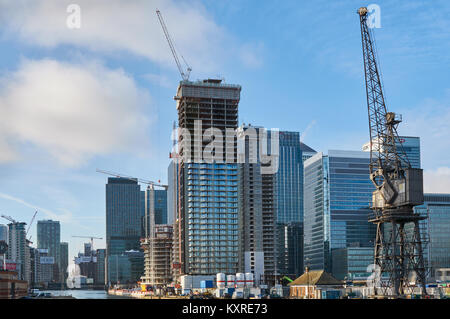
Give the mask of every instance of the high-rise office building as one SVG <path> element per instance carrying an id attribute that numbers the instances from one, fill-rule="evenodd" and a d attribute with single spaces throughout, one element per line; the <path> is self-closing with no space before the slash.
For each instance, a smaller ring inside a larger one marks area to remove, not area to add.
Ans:
<path id="1" fill-rule="evenodd" d="M 171 160 L 168 169 L 168 177 L 167 200 L 167 224 L 173 225 L 177 215 L 178 209 L 178 166 L 175 161 Z"/>
<path id="2" fill-rule="evenodd" d="M 304 235 L 304 264 L 314 270 L 324 270 L 328 272 L 332 272 L 332 250 L 350 247 L 373 247 L 375 238 L 375 226 L 367 220 L 372 213 L 370 208 L 371 198 L 374 187 L 369 178 L 369 153 L 354 151 L 340 151 L 330 150 L 327 156 L 320 152 L 304 162 L 305 169 L 304 194 L 305 198 Z"/>
<path id="3" fill-rule="evenodd" d="M 147 231 L 144 233 L 149 237 L 151 233 L 151 228 L 159 224 L 167 224 L 168 214 L 167 200 L 168 200 L 167 190 L 163 189 L 154 189 L 150 186 L 148 186 L 145 192 L 145 211 L 146 215 L 144 217 L 144 228 L 147 227 Z"/>
<path id="4" fill-rule="evenodd" d="M 8 249 L 7 258 L 18 265 L 18 278 L 21 280 L 31 281 L 31 275 L 30 254 L 28 246 L 29 243 L 26 238 L 26 223 L 20 222 L 17 222 L 8 224 Z"/>
<path id="5" fill-rule="evenodd" d="M 289 240 L 288 233 L 297 234 L 301 238 L 303 235 L 303 160 L 299 132 L 279 131 L 279 167 L 276 175 L 277 185 L 276 189 L 277 193 L 276 234 L 276 252 L 277 258 L 276 271 L 281 274 L 290 275 L 295 277 L 303 273 L 303 267 L 302 263 L 303 249 L 302 240 L 299 244 Z M 296 247 L 288 247 L 289 243 L 294 244 Z"/>
<path id="6" fill-rule="evenodd" d="M 396 147 L 401 157 L 405 157 L 402 155 L 405 154 L 412 168 L 421 168 L 420 144 L 420 137 L 400 136 L 396 143 Z M 370 143 L 368 142 L 362 146 L 362 151 L 370 152 Z"/>
<path id="7" fill-rule="evenodd" d="M 106 256 L 106 249 L 97 249 L 97 262 L 96 277 L 94 280 L 94 284 L 98 286 L 104 286 L 106 282 L 105 270 L 106 264 L 105 266 Z"/>
<path id="8" fill-rule="evenodd" d="M 0 241 L 5 241 L 7 244 L 8 240 L 8 227 L 6 225 L 0 224 Z"/>
<path id="9" fill-rule="evenodd" d="M 41 220 L 37 222 L 37 249 L 48 249 L 48 257 L 54 257 L 54 269 L 53 273 L 55 277 L 51 280 L 59 283 L 61 279 L 59 275 L 60 267 L 59 263 L 60 259 L 60 222 L 51 220 Z"/>
<path id="10" fill-rule="evenodd" d="M 265 166 L 278 163 L 278 156 L 268 152 L 264 155 L 272 156 L 270 160 L 261 161 L 261 151 L 262 135 L 266 134 L 267 145 L 262 146 L 266 150 L 270 150 L 271 143 L 270 132 L 266 132 L 262 127 L 249 126 L 244 125 L 238 129 L 238 138 L 243 147 L 238 151 L 239 167 L 239 206 L 241 221 L 241 242 L 240 263 L 243 271 L 254 274 L 255 282 L 272 282 L 275 269 L 275 229 L 276 199 L 276 171 L 269 173 L 263 170 Z"/>
<path id="11" fill-rule="evenodd" d="M 434 277 L 437 270 L 441 268 L 450 268 L 450 194 L 424 193 L 424 204 L 419 206 L 414 207 L 415 212 L 428 217 L 426 220 L 420 222 L 421 234 L 425 240 L 422 242 L 426 243 L 424 249 L 424 258 L 427 262 L 430 277 Z"/>
<path id="12" fill-rule="evenodd" d="M 167 224 L 168 219 L 167 202 L 167 190 L 158 189 L 156 190 L 155 191 L 155 224 L 161 225 L 162 224 Z"/>
<path id="13" fill-rule="evenodd" d="M 108 263 L 107 267 L 109 274 L 109 282 L 117 284 L 125 284 L 134 286 L 140 279 L 144 273 L 144 252 L 135 250 L 130 250 L 119 254 L 108 256 L 107 263 Z"/>
<path id="14" fill-rule="evenodd" d="M 132 250 L 140 250 L 140 239 L 142 235 L 142 216 L 143 212 L 142 205 L 142 195 L 140 187 L 136 181 L 124 178 L 108 178 L 108 182 L 106 185 L 106 245 L 107 259 L 115 255 L 122 255 L 125 251 Z M 114 279 L 119 276 L 110 276 L 108 270 L 108 282 L 114 283 Z M 108 266 L 111 264 L 106 262 Z"/>
<path id="15" fill-rule="evenodd" d="M 332 255 L 332 272 L 334 277 L 340 280 L 363 281 L 367 280 L 372 274 L 372 269 L 367 267 L 374 262 L 374 247 L 348 247 L 346 248 L 338 248 L 333 250 Z"/>
<path id="16" fill-rule="evenodd" d="M 227 273 L 235 273 L 239 271 L 239 255 L 238 176 L 236 157 L 236 142 L 226 143 L 226 129 L 233 131 L 237 128 L 238 116 L 238 106 L 241 88 L 239 85 L 226 84 L 219 80 L 209 79 L 195 82 L 181 81 L 176 94 L 178 117 L 178 125 L 181 132 L 178 142 L 179 156 L 179 165 L 178 169 L 179 213 L 175 223 L 174 250 L 174 262 L 178 270 L 174 273 L 177 278 L 183 274 L 198 275 L 213 275 L 220 272 Z M 203 148 L 206 151 L 218 130 L 222 135 L 223 144 L 214 139 L 216 147 L 213 160 L 203 159 Z"/>
<path id="17" fill-rule="evenodd" d="M 38 248 L 37 251 L 38 252 L 37 256 L 37 260 L 38 275 L 36 276 L 37 280 L 37 284 L 45 288 L 48 287 L 49 283 L 53 282 L 55 277 L 55 272 L 56 268 L 55 266 L 57 263 L 54 256 L 50 256 L 49 249 L 45 248 Z"/>
<path id="18" fill-rule="evenodd" d="M 30 258 L 30 288 L 36 287 L 38 285 L 39 273 L 40 269 L 39 264 L 39 252 L 37 248 L 29 247 L 28 246 Z"/>
<path id="19" fill-rule="evenodd" d="M 302 152 L 302 160 L 303 162 L 309 158 L 310 158 L 316 154 L 318 152 L 316 151 L 307 145 L 301 142 L 300 143 L 300 148 Z"/>
<path id="20" fill-rule="evenodd" d="M 69 252 L 68 247 L 68 243 L 66 242 L 61 242 L 60 245 L 60 263 L 59 261 L 60 267 L 60 274 L 62 282 L 65 283 L 68 276 L 67 270 L 69 263 L 69 255 L 68 257 Z"/>

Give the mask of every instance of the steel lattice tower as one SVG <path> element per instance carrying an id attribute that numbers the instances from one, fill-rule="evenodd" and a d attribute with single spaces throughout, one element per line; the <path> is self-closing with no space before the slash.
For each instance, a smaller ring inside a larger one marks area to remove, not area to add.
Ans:
<path id="1" fill-rule="evenodd" d="M 419 221 L 426 218 L 414 212 L 412 207 L 423 204 L 423 181 L 421 169 L 412 168 L 403 149 L 397 149 L 396 144 L 398 140 L 397 128 L 401 120 L 395 113 L 388 112 L 385 104 L 379 70 L 377 65 L 375 47 L 371 30 L 368 24 L 368 9 L 363 7 L 358 10 L 360 20 L 369 123 L 370 141 L 370 177 L 376 188 L 373 194 L 372 205 L 374 217 L 369 221 L 375 223 L 377 228 L 374 252 L 374 264 L 376 265 L 375 294 L 380 295 L 400 296 L 413 292 L 412 279 L 422 290 L 422 294 L 426 295 L 425 282 L 425 270 L 422 247 L 422 240 L 419 227 Z M 387 280 L 382 279 L 386 276 Z"/>

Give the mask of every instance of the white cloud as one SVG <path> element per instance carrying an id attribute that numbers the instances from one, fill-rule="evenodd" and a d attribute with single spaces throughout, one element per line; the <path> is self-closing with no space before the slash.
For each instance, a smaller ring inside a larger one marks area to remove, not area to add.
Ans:
<path id="1" fill-rule="evenodd" d="M 403 117 L 403 123 L 400 124 L 399 131 L 399 135 L 404 135 L 419 136 L 421 139 L 421 148 L 422 166 L 426 169 L 435 169 L 439 167 L 450 167 L 450 91 L 446 91 L 442 99 L 428 99 L 420 103 L 416 106 L 412 108 L 404 109 L 400 112 Z"/>
<path id="2" fill-rule="evenodd" d="M 1 127 L 0 129 L 0 163 L 6 163 L 15 161 L 18 159 L 18 155 L 12 148 L 6 140 L 7 139 L 2 138 L 1 133 Z"/>
<path id="3" fill-rule="evenodd" d="M 450 167 L 440 167 L 435 170 L 424 170 L 424 193 L 450 193 Z"/>
<path id="4" fill-rule="evenodd" d="M 159 74 L 148 73 L 143 75 L 143 78 L 154 84 L 158 85 L 162 87 L 169 88 L 173 88 L 174 84 L 167 76 L 160 74 Z"/>
<path id="5" fill-rule="evenodd" d="M 313 127 L 316 123 L 316 120 L 312 120 L 307 126 L 305 130 L 301 133 L 300 140 L 300 142 L 304 142 L 306 137 L 309 132 Z"/>
<path id="6" fill-rule="evenodd" d="M 244 55 L 239 57 L 240 46 L 224 29 L 217 25 L 199 2 L 163 0 L 95 0 L 79 0 L 75 1 L 81 8 L 81 29 L 69 29 L 66 24 L 67 17 L 71 14 L 66 12 L 68 5 L 74 2 L 73 0 L 14 0 L 16 1 L 0 0 L 0 22 L 7 35 L 24 40 L 28 43 L 51 48 L 66 44 L 84 47 L 96 52 L 111 53 L 124 52 L 147 58 L 155 62 L 174 68 L 175 64 L 156 14 L 155 9 L 160 9 L 171 35 L 179 51 L 193 67 L 195 73 L 218 71 L 224 60 L 236 53 L 243 63 L 260 63 L 245 46 Z"/>
<path id="7" fill-rule="evenodd" d="M 66 223 L 66 222 L 70 222 L 73 220 L 73 216 L 71 212 L 65 210 L 63 214 L 58 214 L 48 209 L 37 206 L 30 203 L 22 199 L 13 196 L 8 194 L 2 193 L 0 191 L 0 198 L 7 200 L 13 201 L 20 204 L 30 208 L 38 210 L 38 212 L 43 213 L 45 214 L 46 218 L 48 218 L 60 221 Z"/>
<path id="8" fill-rule="evenodd" d="M 61 163 L 67 166 L 78 166 L 93 156 L 115 152 L 128 151 L 141 152 L 144 146 L 146 131 L 149 121 L 142 115 L 141 108 L 149 103 L 149 96 L 135 85 L 133 80 L 121 70 L 110 70 L 100 64 L 92 62 L 85 62 L 81 64 L 71 64 L 48 60 L 32 61 L 28 60 L 23 62 L 18 70 L 0 79 L 0 141 L 7 141 L 0 144 L 0 163 L 14 159 L 14 153 L 8 145 L 18 145 L 31 145 L 47 151 Z"/>
<path id="9" fill-rule="evenodd" d="M 424 171 L 424 192 L 439 193 L 450 193 L 450 95 L 450 90 L 447 90 L 441 99 L 426 99 L 413 108 L 404 109 L 400 112 L 403 116 L 403 123 L 400 124 L 399 133 L 401 135 L 419 136 L 421 140 L 421 160 Z"/>

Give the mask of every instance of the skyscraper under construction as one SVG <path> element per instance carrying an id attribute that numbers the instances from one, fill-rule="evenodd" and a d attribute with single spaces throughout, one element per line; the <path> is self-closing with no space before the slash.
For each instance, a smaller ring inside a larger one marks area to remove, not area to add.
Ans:
<path id="1" fill-rule="evenodd" d="M 241 88 L 239 85 L 225 84 L 222 80 L 209 79 L 195 82 L 185 80 L 180 82 L 176 96 L 178 116 L 178 151 L 176 158 L 178 168 L 175 188 L 178 193 L 178 198 L 174 223 L 173 269 L 175 278 L 185 274 L 194 275 L 213 275 L 220 272 L 232 274 L 239 271 L 241 266 L 239 262 L 239 233 L 240 222 L 238 204 L 238 167 L 236 161 L 237 142 L 234 136 L 227 139 L 227 131 L 234 135 L 238 122 L 238 106 Z M 204 158 L 207 149 L 212 158 Z"/>

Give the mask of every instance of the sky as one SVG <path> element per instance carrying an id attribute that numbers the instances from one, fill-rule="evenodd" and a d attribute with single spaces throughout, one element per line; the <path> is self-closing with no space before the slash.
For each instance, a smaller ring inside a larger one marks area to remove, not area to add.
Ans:
<path id="1" fill-rule="evenodd" d="M 108 176 L 96 172 L 97 168 L 165 183 L 171 148 L 171 128 L 177 117 L 174 97 L 180 76 L 154 10 L 160 9 L 178 51 L 192 67 L 191 80 L 222 77 L 226 83 L 242 85 L 238 122 L 300 132 L 302 141 L 317 151 L 326 152 L 331 149 L 359 150 L 368 139 L 368 126 L 359 20 L 356 9 L 373 3 L 380 7 L 380 27 L 374 30 L 388 109 L 404 116 L 398 134 L 421 137 L 425 192 L 450 193 L 450 2 L 444 0 L 424 1 L 305 1 L 145 0 L 0 0 L 0 213 L 28 223 L 37 209 L 38 213 L 29 235 L 36 239 L 36 220 L 51 219 L 61 221 L 61 240 L 69 242 L 70 261 L 88 240 L 70 237 L 74 235 L 105 237 L 105 185 Z M 72 3 L 80 7 L 80 28 L 69 28 L 67 22 L 74 12 L 67 8 Z M 94 242 L 96 248 L 105 248 L 105 239 Z"/>

